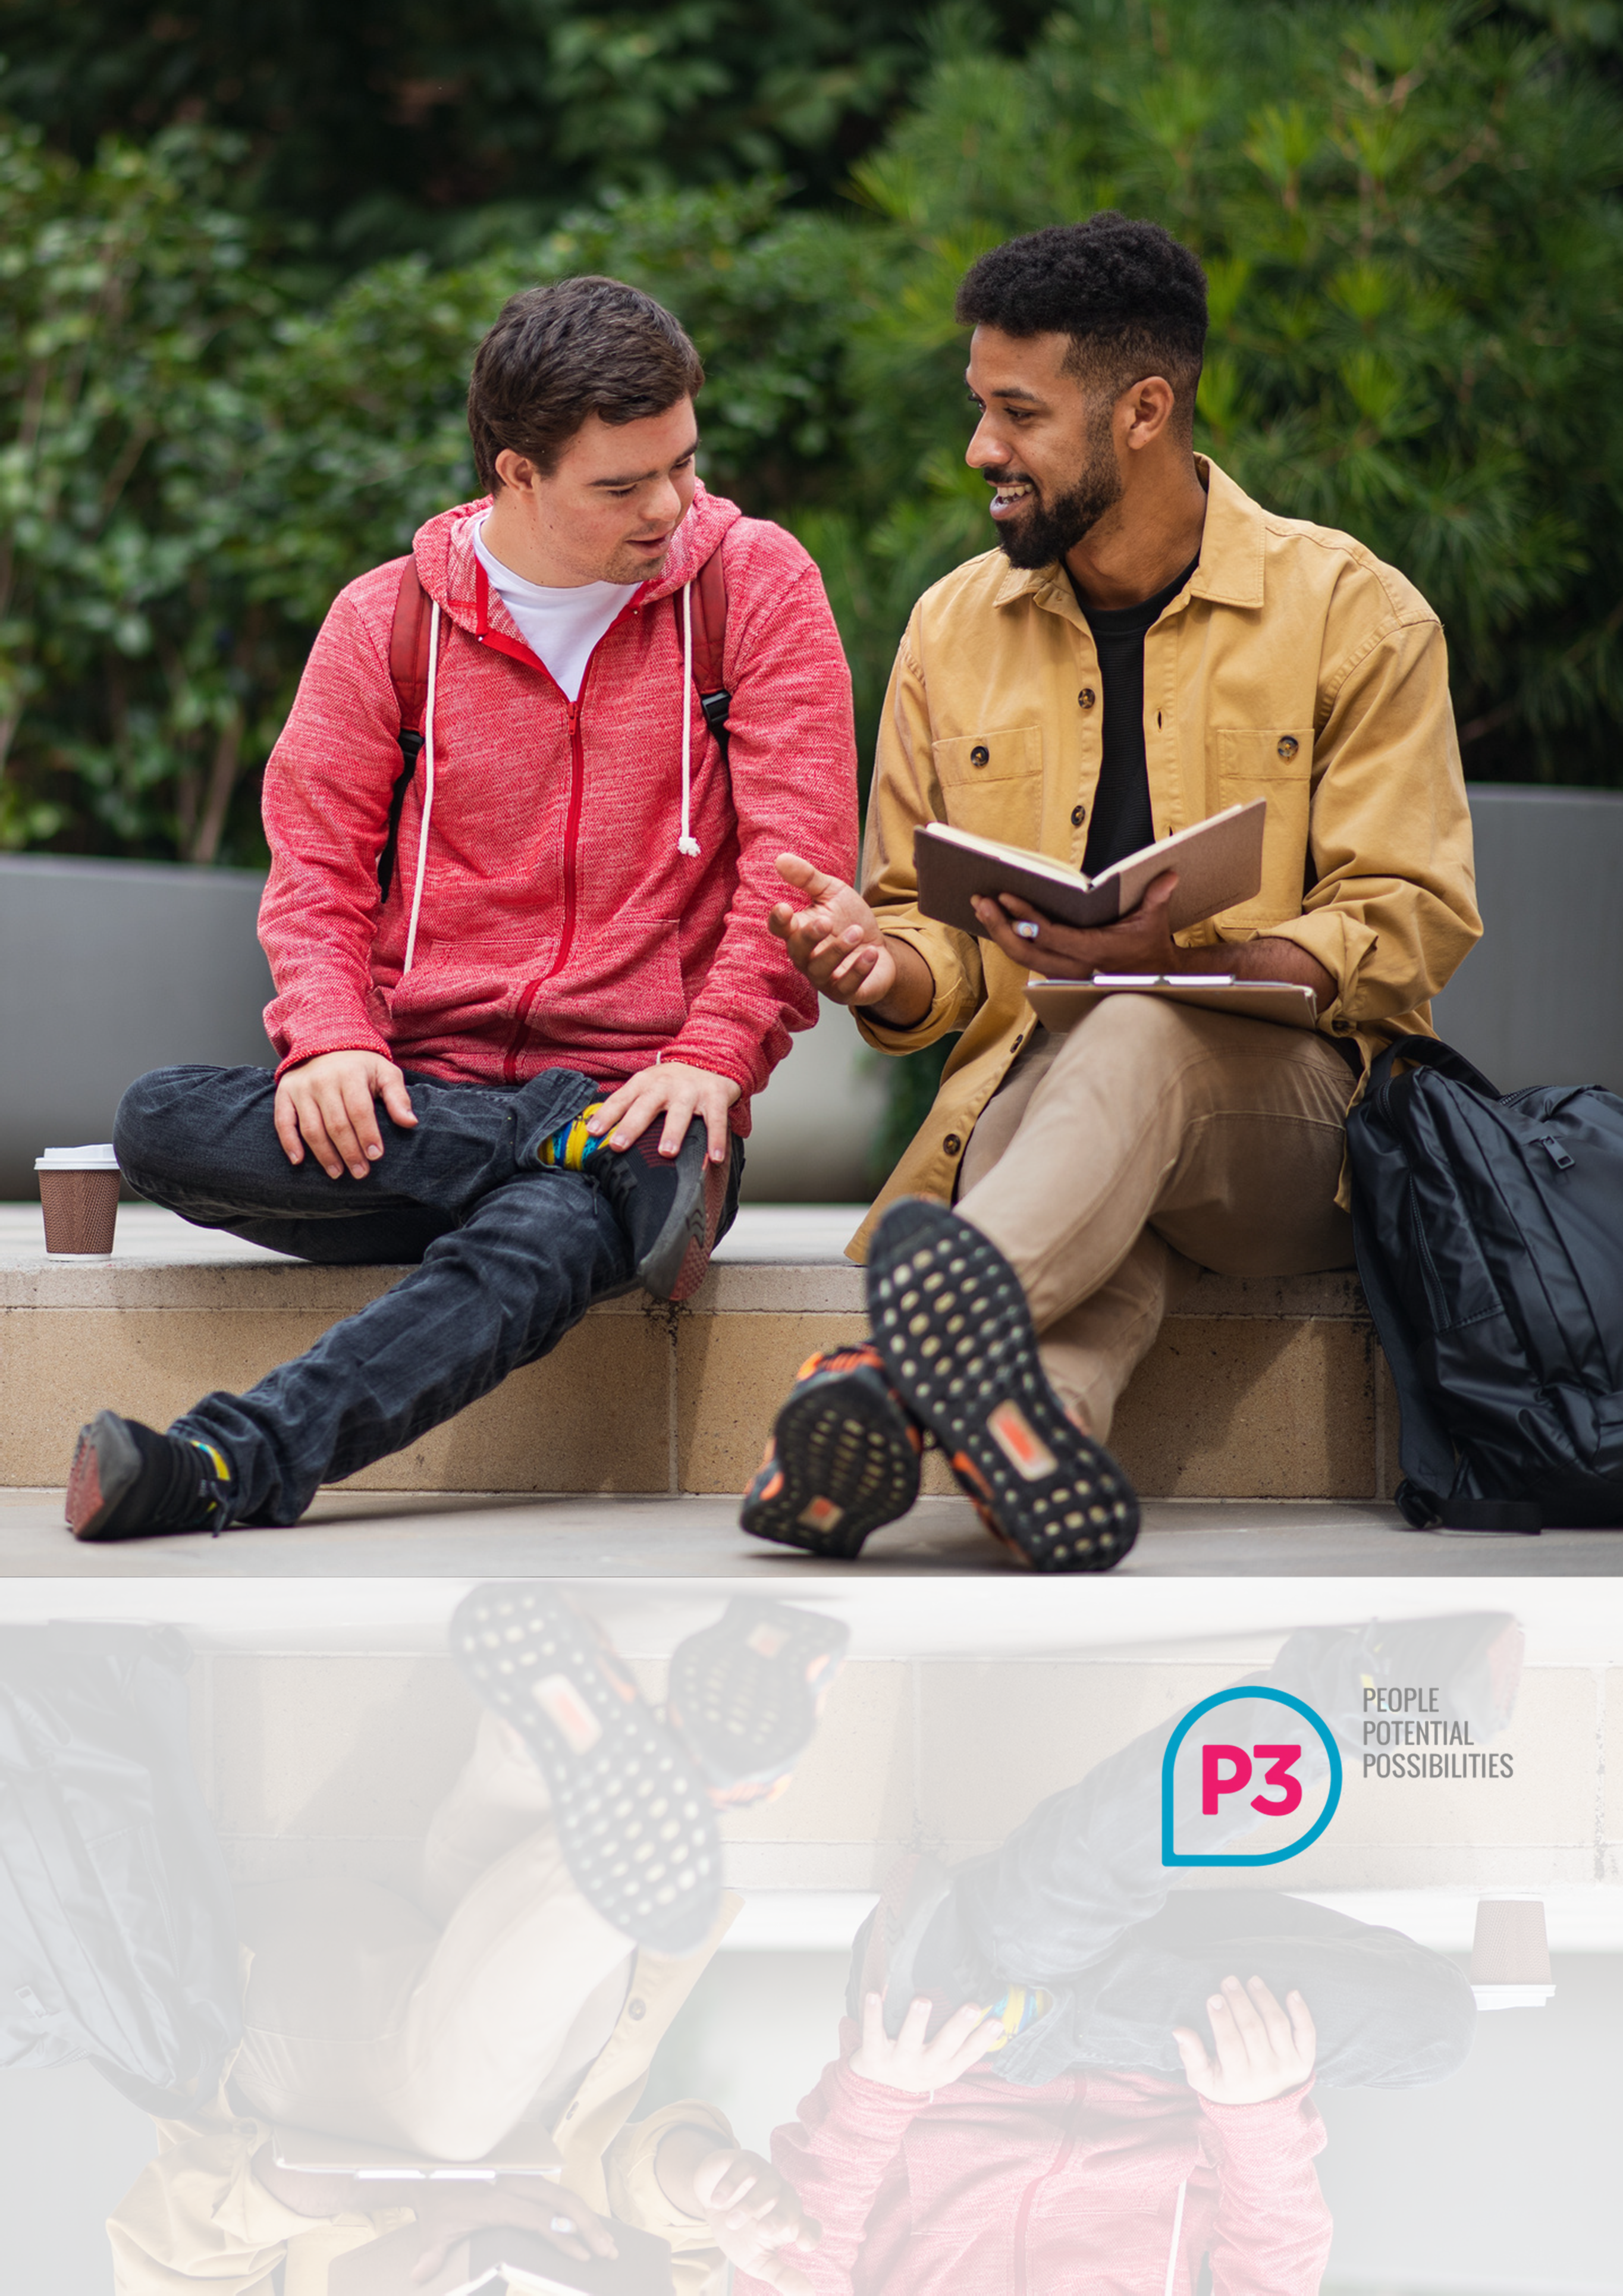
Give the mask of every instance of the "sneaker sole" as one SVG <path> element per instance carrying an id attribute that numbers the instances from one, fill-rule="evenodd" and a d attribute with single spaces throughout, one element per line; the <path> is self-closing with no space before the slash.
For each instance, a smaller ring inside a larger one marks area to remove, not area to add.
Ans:
<path id="1" fill-rule="evenodd" d="M 138 1478 L 141 1462 L 137 1448 L 116 1414 L 104 1410 L 79 1431 L 69 1479 L 64 1510 L 65 1524 L 78 1540 L 94 1542 L 140 1535 L 116 1524 L 118 1508 Z"/>
<path id="2" fill-rule="evenodd" d="M 731 1163 L 713 1164 L 708 1158 L 705 1129 L 696 1121 L 678 1152 L 676 1168 L 681 1185 L 659 1235 L 636 1270 L 636 1281 L 657 1300 L 681 1302 L 691 1297 L 703 1281 L 725 1205 Z"/>
<path id="3" fill-rule="evenodd" d="M 451 1653 L 478 1695 L 521 1734 L 548 1787 L 562 1857 L 582 1896 L 606 1922 L 641 1948 L 668 1956 L 690 1955 L 704 1944 L 721 1905 L 721 1858 L 716 1820 L 705 1787 L 685 1752 L 660 1725 L 584 1618 L 552 1590 L 521 1584 L 480 1587 L 459 1604 L 449 1627 Z"/>
<path id="4" fill-rule="evenodd" d="M 881 1227 L 868 1267 L 868 1299 L 873 1337 L 895 1384 L 914 1414 L 933 1431 L 963 1487 L 988 1511 L 998 1532 L 1035 1570 L 1069 1572 L 1110 1570 L 1131 1549 L 1137 1534 L 1140 1510 L 1132 1486 L 1108 1452 L 1066 1417 L 1043 1371 L 1023 1292 L 1000 1252 L 971 1226 L 939 1205 L 910 1204 L 900 1225 L 894 1212 Z"/>
<path id="5" fill-rule="evenodd" d="M 780 1485 L 770 1498 L 746 1496 L 741 1513 L 741 1526 L 751 1535 L 831 1559 L 855 1560 L 872 1531 L 909 1512 L 920 1494 L 920 1456 L 901 1428 L 895 1408 L 855 1376 L 837 1390 L 832 1382 L 799 1396 L 791 1391 L 775 1422 L 773 1442 Z"/>
<path id="6" fill-rule="evenodd" d="M 694 1756 L 716 1800 L 733 1808 L 771 1799 L 782 1786 L 814 1735 L 826 1694 L 840 1666 L 849 1637 L 848 1628 L 824 1615 L 758 1598 L 734 1597 L 719 1621 L 681 1642 L 673 1654 L 667 1696 L 668 1717 Z"/>

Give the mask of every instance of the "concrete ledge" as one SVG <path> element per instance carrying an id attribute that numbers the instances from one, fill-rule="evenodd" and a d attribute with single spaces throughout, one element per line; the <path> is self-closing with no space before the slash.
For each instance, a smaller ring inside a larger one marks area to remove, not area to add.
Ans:
<path id="1" fill-rule="evenodd" d="M 865 1331 L 862 1274 L 838 1251 L 854 1223 L 838 1210 L 800 1223 L 810 1241 L 768 1257 L 774 1214 L 747 1214 L 693 1302 L 673 1310 L 634 1294 L 595 1308 L 553 1354 L 408 1449 L 351 1479 L 348 1488 L 377 1491 L 721 1493 L 741 1490 L 758 1464 L 777 1404 L 804 1358 Z M 389 1289 L 406 1271 L 387 1267 L 321 1268 L 187 1232 L 184 1256 L 165 1254 L 163 1217 L 142 1210 L 120 1219 L 134 1248 L 101 1263 L 51 1260 L 12 1234 L 0 1252 L 0 1487 L 60 1484 L 78 1426 L 103 1405 L 162 1426 L 209 1389 L 242 1390 Z M 1395 1479 L 1395 1420 L 1386 1374 L 1354 1276 L 1348 1273 L 1266 1281 L 1192 1274 L 1119 1411 L 1112 1444 L 1145 1496 L 1364 1499 L 1386 1497 Z M 953 1489 L 944 1460 L 927 1460 L 926 1489 Z"/>

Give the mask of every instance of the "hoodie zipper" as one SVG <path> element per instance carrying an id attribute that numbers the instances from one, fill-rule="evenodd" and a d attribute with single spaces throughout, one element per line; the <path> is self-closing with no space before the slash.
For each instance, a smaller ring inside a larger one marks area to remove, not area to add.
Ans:
<path id="1" fill-rule="evenodd" d="M 570 779 L 565 825 L 563 874 L 563 919 L 553 963 L 526 985 L 516 1007 L 514 1025 L 504 1062 L 504 1079 L 510 1086 L 520 1082 L 518 1062 L 529 1032 L 529 1016 L 542 987 L 565 966 L 571 952 L 575 929 L 578 894 L 577 870 L 584 787 L 584 743 L 579 724 L 580 701 L 585 697 L 596 648 L 583 677 L 579 697 L 569 705 L 568 718 L 570 764 Z"/>
<path id="2" fill-rule="evenodd" d="M 1025 2296 L 1029 2288 L 1028 2242 L 1030 2218 L 1037 2194 L 1044 2184 L 1059 2175 L 1069 2162 L 1075 2149 L 1075 2138 L 1069 2136 L 1060 2138 L 1047 2167 L 1027 2184 L 1020 2201 L 1014 2229 L 1012 2287 L 1015 2296 Z"/>

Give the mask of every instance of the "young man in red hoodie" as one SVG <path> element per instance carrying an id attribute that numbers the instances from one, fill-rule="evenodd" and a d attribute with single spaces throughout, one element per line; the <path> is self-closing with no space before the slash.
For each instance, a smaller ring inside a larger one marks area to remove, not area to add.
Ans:
<path id="1" fill-rule="evenodd" d="M 695 474 L 700 358 L 677 322 L 650 298 L 611 279 L 578 278 L 513 298 L 480 349 L 469 393 L 469 422 L 484 499 L 442 512 L 418 530 L 411 554 L 359 577 L 330 610 L 266 774 L 263 812 L 273 859 L 259 924 L 278 992 L 266 1016 L 279 1069 L 171 1068 L 132 1085 L 114 1121 L 120 1168 L 138 1192 L 195 1221 L 324 1264 L 415 1263 L 403 1282 L 242 1396 L 211 1393 L 163 1434 L 104 1410 L 78 1438 L 66 1520 L 86 1539 L 296 1521 L 318 1487 L 400 1448 L 553 1346 L 595 1300 L 640 1282 L 658 1298 L 687 1297 L 735 1208 L 750 1100 L 816 1010 L 816 993 L 766 931 L 779 851 L 799 843 L 855 862 L 857 812 L 849 676 L 816 566 L 789 534 L 708 493 Z M 717 685 L 703 640 L 725 625 Z M 414 684 L 424 706 L 419 745 L 408 720 Z"/>

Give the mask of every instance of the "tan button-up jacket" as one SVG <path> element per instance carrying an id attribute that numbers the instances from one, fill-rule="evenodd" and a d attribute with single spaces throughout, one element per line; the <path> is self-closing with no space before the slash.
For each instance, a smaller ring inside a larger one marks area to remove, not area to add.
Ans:
<path id="1" fill-rule="evenodd" d="M 179 2296 L 206 2289 L 207 2296 L 325 2296 L 332 2260 L 412 2220 L 406 2206 L 315 2220 L 301 2217 L 269 2193 L 252 2173 L 252 2158 L 272 2132 L 268 2122 L 234 2112 L 225 2083 L 212 2107 L 192 2120 L 157 2123 L 158 2152 L 108 2220 L 115 2296 Z M 683 1959 L 638 1954 L 626 2002 L 609 2039 L 585 2073 L 549 2132 L 561 2156 L 561 2185 L 594 2210 L 655 2234 L 671 2245 L 676 2296 L 707 2296 L 725 2270 L 708 2224 L 677 2212 L 659 2183 L 654 2161 L 660 2141 L 675 2127 L 708 2128 L 720 2146 L 735 2141 L 724 2116 L 709 2104 L 691 2100 L 664 2106 L 638 2123 L 628 2122 L 644 2091 L 655 2050 L 741 1908 L 742 1900 L 729 1891 L 708 1940 Z"/>
<path id="2" fill-rule="evenodd" d="M 1205 458 L 1197 458 L 1209 500 L 1197 572 L 1144 636 L 1144 734 L 1150 797 L 1158 839 L 1240 801 L 1267 799 L 1262 884 L 1256 898 L 1176 938 L 1189 947 L 1271 936 L 1295 940 L 1326 967 L 1338 988 L 1318 1027 L 1370 1057 L 1392 1035 L 1430 1031 L 1429 1004 L 1479 937 L 1470 823 L 1439 619 L 1410 582 L 1347 535 L 1266 512 Z M 1020 571 L 995 548 L 950 574 L 921 598 L 901 642 L 881 721 L 861 884 L 887 933 L 914 943 L 931 970 L 936 993 L 918 1026 L 899 1031 L 857 1016 L 867 1042 L 897 1054 L 962 1030 L 935 1106 L 849 1250 L 859 1259 L 878 1210 L 901 1193 L 951 1198 L 957 1163 L 975 1122 L 1036 1022 L 1024 994 L 1029 974 L 990 945 L 924 917 L 916 906 L 913 830 L 938 819 L 1081 866 L 1102 758 L 1102 691 L 1096 648 L 1062 565 Z"/>

